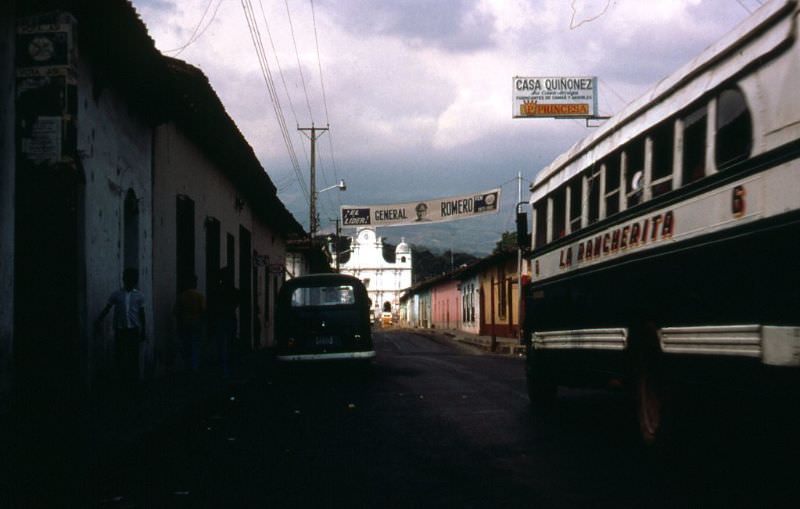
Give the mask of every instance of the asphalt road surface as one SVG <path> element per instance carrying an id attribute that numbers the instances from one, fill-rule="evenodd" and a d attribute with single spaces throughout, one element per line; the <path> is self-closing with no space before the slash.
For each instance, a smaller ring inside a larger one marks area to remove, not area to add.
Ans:
<path id="1" fill-rule="evenodd" d="M 531 408 L 525 391 L 523 359 L 479 353 L 462 346 L 402 331 L 376 332 L 377 360 L 367 369 L 313 366 L 283 371 L 270 362 L 260 374 L 233 387 L 223 400 L 212 402 L 203 414 L 161 436 L 118 465 L 109 465 L 95 492 L 100 507 L 487 507 L 491 508 L 608 507 L 795 507 L 796 458 L 761 419 L 745 419 L 747 428 L 728 416 L 704 421 L 701 436 L 677 454 L 652 454 L 637 443 L 633 414 L 624 392 L 562 390 L 556 411 L 544 413 Z"/>

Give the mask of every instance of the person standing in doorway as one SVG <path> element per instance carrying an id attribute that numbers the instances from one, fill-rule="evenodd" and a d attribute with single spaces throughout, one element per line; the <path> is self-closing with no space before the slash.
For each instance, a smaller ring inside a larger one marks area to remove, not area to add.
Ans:
<path id="1" fill-rule="evenodd" d="M 211 300 L 213 305 L 210 311 L 215 336 L 217 344 L 218 354 L 223 374 L 226 378 L 230 376 L 230 349 L 237 332 L 237 319 L 236 310 L 239 305 L 239 296 L 238 291 L 234 286 L 234 275 L 231 267 L 224 267 L 219 270 L 214 289 L 214 294 Z"/>
<path id="2" fill-rule="evenodd" d="M 202 293 L 197 290 L 197 278 L 195 274 L 191 276 L 188 287 L 177 296 L 174 310 L 177 322 L 178 335 L 183 356 L 186 363 L 190 363 L 192 371 L 196 372 L 199 368 L 199 352 L 203 318 L 206 310 L 205 298 Z"/>
<path id="3" fill-rule="evenodd" d="M 95 322 L 95 329 L 99 330 L 106 315 L 114 307 L 113 323 L 115 334 L 115 365 L 120 385 L 129 389 L 135 386 L 139 378 L 139 344 L 147 339 L 145 333 L 146 328 L 144 306 L 144 297 L 136 287 L 138 282 L 138 270 L 130 268 L 126 268 L 123 273 L 123 287 L 111 294 L 106 305 L 101 312 Z"/>

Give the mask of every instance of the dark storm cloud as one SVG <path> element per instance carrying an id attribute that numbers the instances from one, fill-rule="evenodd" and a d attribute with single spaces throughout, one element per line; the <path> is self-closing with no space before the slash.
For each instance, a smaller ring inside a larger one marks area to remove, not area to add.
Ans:
<path id="1" fill-rule="evenodd" d="M 331 15 L 344 30 L 355 34 L 396 37 L 413 46 L 432 46 L 452 52 L 465 52 L 494 47 L 494 16 L 480 12 L 473 0 L 458 0 L 447 2 L 434 2 L 427 0 L 403 0 L 390 2 L 369 0 L 325 0 L 322 4 L 328 8 Z"/>

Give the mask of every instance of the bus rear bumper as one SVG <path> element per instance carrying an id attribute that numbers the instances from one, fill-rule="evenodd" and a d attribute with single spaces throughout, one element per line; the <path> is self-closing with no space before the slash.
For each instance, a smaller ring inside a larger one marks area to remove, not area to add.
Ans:
<path id="1" fill-rule="evenodd" d="M 686 355 L 704 355 L 734 357 L 746 357 L 758 359 L 766 366 L 800 367 L 800 327 L 757 325 L 727 325 L 719 326 L 668 327 L 659 331 L 661 348 L 664 353 Z"/>

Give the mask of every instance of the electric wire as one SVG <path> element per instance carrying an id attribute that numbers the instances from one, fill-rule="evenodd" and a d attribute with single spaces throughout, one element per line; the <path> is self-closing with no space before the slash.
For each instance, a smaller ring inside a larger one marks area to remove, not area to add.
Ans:
<path id="1" fill-rule="evenodd" d="M 294 46 L 296 57 L 297 57 L 298 71 L 300 75 L 302 84 L 304 91 L 309 114 L 312 124 L 314 123 L 314 120 L 307 89 L 299 54 L 289 7 L 288 0 L 284 0 L 286 8 L 287 16 L 290 28 L 290 31 Z"/>
<path id="2" fill-rule="evenodd" d="M 600 77 L 599 82 L 602 84 L 611 91 L 614 96 L 620 100 L 620 102 L 623 104 L 623 108 L 630 102 L 625 99 L 606 81 Z"/>
<path id="3" fill-rule="evenodd" d="M 606 4 L 602 11 L 598 14 L 594 16 L 581 21 L 577 24 L 574 24 L 576 15 L 577 15 L 577 10 L 575 6 L 577 0 L 572 0 L 571 4 L 572 14 L 570 21 L 570 30 L 576 29 L 586 23 L 594 21 L 605 15 L 609 8 L 611 4 L 611 0 L 607 0 Z"/>
<path id="4" fill-rule="evenodd" d="M 290 109 L 296 125 L 299 126 L 299 122 L 293 102 L 287 85 L 278 54 L 265 13 L 262 0 L 259 0 L 260 9 L 270 44 L 274 55 L 281 80 L 286 95 L 289 102 Z M 302 148 L 305 161 L 307 167 L 309 164 L 309 157 L 304 143 L 300 143 Z M 302 136 L 299 132 L 297 136 Z"/>
<path id="5" fill-rule="evenodd" d="M 748 14 L 752 14 L 752 11 L 744 4 L 742 0 L 737 0 L 737 2 L 744 10 L 748 12 Z"/>
<path id="6" fill-rule="evenodd" d="M 286 124 L 280 100 L 277 94 L 269 65 L 264 48 L 254 9 L 250 0 L 241 0 L 242 5 L 249 31 L 259 63 L 260 69 L 265 82 L 270 99 L 288 155 L 300 188 L 306 199 L 310 202 L 309 194 L 302 177 L 299 164 Z"/>
<path id="7" fill-rule="evenodd" d="M 214 0 L 210 0 L 206 6 L 200 19 L 195 27 L 186 43 L 179 47 L 163 51 L 163 53 L 175 53 L 172 57 L 177 57 L 186 49 L 200 38 L 211 25 L 216 18 L 219 9 L 223 0 L 218 0 L 217 4 L 213 12 L 211 17 L 203 29 L 198 32 L 207 14 L 209 9 Z"/>
<path id="8" fill-rule="evenodd" d="M 329 113 L 328 108 L 322 68 L 316 19 L 314 1 L 310 0 L 312 19 L 312 24 L 314 33 L 315 45 L 317 56 L 322 98 L 324 107 L 326 124 L 330 126 Z M 339 181 L 338 169 L 336 164 L 332 133 L 329 129 L 328 134 L 328 139 L 330 150 L 330 155 L 335 181 Z M 341 208 L 341 196 L 337 194 L 337 200 Z"/>
<path id="9" fill-rule="evenodd" d="M 252 4 L 250 0 L 247 0 L 253 22 L 254 32 L 257 42 L 257 55 L 259 53 L 263 62 L 262 71 L 266 70 L 265 76 L 268 88 L 271 92 L 270 96 L 273 101 L 273 107 L 276 111 L 276 116 L 284 138 L 298 183 L 300 185 L 301 191 L 310 203 L 310 200 L 300 168 L 288 130 L 279 97 L 276 90 L 266 55 Z"/>

